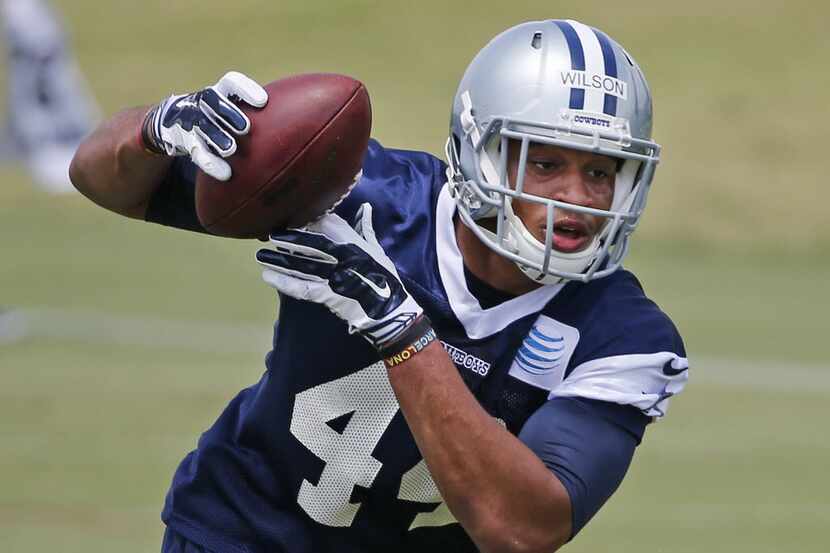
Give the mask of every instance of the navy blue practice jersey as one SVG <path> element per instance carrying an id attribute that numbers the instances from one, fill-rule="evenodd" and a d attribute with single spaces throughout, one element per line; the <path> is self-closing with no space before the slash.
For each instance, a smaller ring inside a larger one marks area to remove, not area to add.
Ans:
<path id="1" fill-rule="evenodd" d="M 266 359 L 267 369 L 260 382 L 238 394 L 178 468 L 162 516 L 170 529 L 216 553 L 283 551 L 309 553 L 405 550 L 407 543 L 435 543 L 457 552 L 472 546 L 446 508 L 407 426 L 378 355 L 364 338 L 347 333 L 347 326 L 324 307 L 282 296 L 272 349 Z M 557 464 L 545 456 L 546 433 L 557 427 L 555 404 L 569 398 L 618 406 L 621 418 L 634 417 L 632 451 L 647 420 L 664 415 L 669 399 L 684 387 L 688 366 L 681 340 L 671 321 L 644 294 L 635 277 L 624 269 L 599 281 L 548 286 L 484 307 L 470 287 L 454 231 L 455 205 L 445 185 L 445 165 L 429 154 L 386 149 L 372 140 L 364 165 L 362 179 L 336 212 L 350 221 L 363 201 L 373 204 L 375 233 L 413 298 L 421 305 L 464 381 L 485 409 L 528 444 L 550 466 Z M 567 484 L 573 500 L 580 486 Z"/>

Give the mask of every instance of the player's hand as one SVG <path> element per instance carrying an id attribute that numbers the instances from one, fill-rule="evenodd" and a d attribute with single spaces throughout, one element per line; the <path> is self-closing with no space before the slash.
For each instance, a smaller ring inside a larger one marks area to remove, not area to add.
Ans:
<path id="1" fill-rule="evenodd" d="M 204 172 L 219 180 L 229 180 L 232 169 L 224 159 L 233 154 L 237 147 L 234 135 L 246 135 L 250 128 L 250 120 L 232 100 L 238 99 L 258 108 L 263 107 L 268 101 L 267 92 L 252 79 L 238 72 L 231 71 L 226 74 L 214 85 L 189 94 L 171 96 L 153 108 L 146 116 L 142 130 L 142 137 L 146 146 L 152 150 L 172 156 L 187 155 Z"/>
<path id="2" fill-rule="evenodd" d="M 256 255 L 257 261 L 264 266 L 263 279 L 283 294 L 302 300 L 323 304 L 348 324 L 350 332 L 358 332 L 379 351 L 394 343 L 423 315 L 423 310 L 411 297 L 404 287 L 393 263 L 378 243 L 372 225 L 372 207 L 366 202 L 358 211 L 354 228 L 336 214 L 329 214 L 302 229 L 292 229 L 271 233 L 270 241 L 274 249 L 260 249 Z"/>

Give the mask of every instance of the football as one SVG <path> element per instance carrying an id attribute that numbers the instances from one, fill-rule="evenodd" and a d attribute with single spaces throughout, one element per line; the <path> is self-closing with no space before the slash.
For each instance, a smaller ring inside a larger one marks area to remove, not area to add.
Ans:
<path id="1" fill-rule="evenodd" d="M 219 181 L 200 171 L 197 175 L 195 196 L 197 215 L 204 228 L 214 235 L 238 238 L 258 238 L 266 236 L 272 229 L 301 226 L 314 220 L 336 205 L 348 192 L 361 168 L 371 129 L 371 106 L 365 85 L 351 77 L 334 74 L 303 74 L 274 81 L 264 86 L 269 98 L 265 107 L 259 109 L 239 103 L 251 122 L 249 134 L 237 138 L 237 151 L 227 159 L 232 169 L 232 177 L 227 181 Z"/>

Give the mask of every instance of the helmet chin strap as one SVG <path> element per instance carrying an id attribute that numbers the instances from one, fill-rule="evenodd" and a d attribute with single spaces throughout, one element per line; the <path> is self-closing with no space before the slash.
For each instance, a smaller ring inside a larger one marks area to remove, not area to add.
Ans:
<path id="1" fill-rule="evenodd" d="M 506 225 L 502 247 L 523 258 L 543 266 L 545 255 L 545 244 L 537 240 L 513 211 L 509 200 L 505 210 Z M 551 248 L 549 267 L 559 271 L 578 273 L 585 271 L 594 261 L 601 244 L 600 236 L 595 236 L 592 242 L 582 251 L 571 253 L 563 253 Z M 546 273 L 517 261 L 513 261 L 517 267 L 530 279 L 541 284 L 547 285 L 558 284 L 564 279 L 554 274 Z M 495 243 L 499 242 L 496 234 L 482 225 L 478 225 L 481 231 Z"/>
<path id="2" fill-rule="evenodd" d="M 543 266 L 546 252 L 545 244 L 536 239 L 512 209 L 512 202 L 508 201 L 506 205 L 505 214 L 507 225 L 506 234 L 514 244 L 518 254 L 524 258 Z M 549 267 L 559 271 L 574 273 L 582 273 L 594 262 L 601 243 L 599 236 L 595 236 L 589 245 L 581 251 L 570 253 L 559 252 L 551 246 L 550 254 Z M 545 284 L 555 284 L 561 281 L 561 277 L 547 273 L 520 263 L 516 263 L 520 270 L 533 280 Z M 546 233 L 553 233 L 553 229 L 546 229 Z"/>

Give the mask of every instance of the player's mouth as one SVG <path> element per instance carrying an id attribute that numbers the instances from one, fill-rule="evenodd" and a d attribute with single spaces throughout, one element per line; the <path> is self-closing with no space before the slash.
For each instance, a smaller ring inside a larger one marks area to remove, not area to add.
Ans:
<path id="1" fill-rule="evenodd" d="M 589 224 L 583 220 L 572 216 L 568 216 L 557 220 L 554 224 L 552 244 L 556 250 L 565 253 L 574 253 L 585 249 L 589 244 L 594 236 L 594 232 Z"/>

